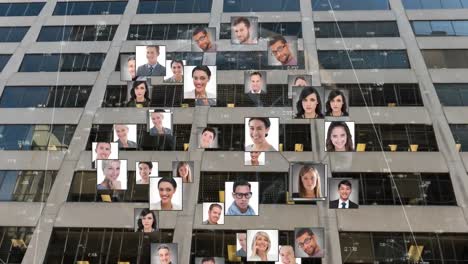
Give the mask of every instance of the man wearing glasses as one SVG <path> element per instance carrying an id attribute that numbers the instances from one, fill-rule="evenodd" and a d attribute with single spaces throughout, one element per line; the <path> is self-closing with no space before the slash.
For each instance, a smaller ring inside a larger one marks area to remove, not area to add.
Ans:
<path id="1" fill-rule="evenodd" d="M 297 65 L 297 60 L 291 50 L 290 45 L 283 36 L 279 35 L 276 35 L 269 40 L 268 45 L 272 55 L 275 56 L 276 60 L 280 62 L 282 66 L 283 65 L 289 65 L 287 66 Z"/>
<path id="2" fill-rule="evenodd" d="M 193 32 L 192 36 L 193 40 L 197 45 L 203 52 L 216 52 L 216 46 L 212 41 L 210 35 L 206 29 L 204 28 L 198 28 L 193 31 Z"/>
<path id="3" fill-rule="evenodd" d="M 256 214 L 253 208 L 249 205 L 249 201 L 252 196 L 251 187 L 250 183 L 246 181 L 236 181 L 233 185 L 233 191 L 232 195 L 234 199 L 234 201 L 228 209 L 225 215 L 240 215 L 242 216 L 247 215 L 251 216 Z"/>
<path id="4" fill-rule="evenodd" d="M 301 228 L 296 230 L 295 238 L 296 248 L 301 249 L 301 251 L 297 254 L 301 257 L 315 257 L 320 258 L 324 256 L 324 253 L 319 244 L 317 240 L 317 235 L 315 235 L 313 231 L 309 228 Z"/>

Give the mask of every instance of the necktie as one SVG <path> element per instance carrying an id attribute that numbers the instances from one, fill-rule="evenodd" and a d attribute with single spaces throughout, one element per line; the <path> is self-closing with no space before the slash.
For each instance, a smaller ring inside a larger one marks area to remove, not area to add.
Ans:
<path id="1" fill-rule="evenodd" d="M 152 75 L 154 68 L 155 67 L 151 66 L 149 68 L 149 74 Z"/>
<path id="2" fill-rule="evenodd" d="M 342 207 L 340 208 L 346 208 L 346 203 L 344 202 L 341 203 Z"/>

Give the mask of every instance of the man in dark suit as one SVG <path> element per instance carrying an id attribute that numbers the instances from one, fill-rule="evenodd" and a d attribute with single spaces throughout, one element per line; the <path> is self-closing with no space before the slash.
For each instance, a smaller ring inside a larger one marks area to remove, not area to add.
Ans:
<path id="1" fill-rule="evenodd" d="M 359 205 L 349 200 L 349 196 L 351 195 L 352 189 L 352 185 L 350 181 L 348 180 L 343 180 L 339 182 L 338 187 L 338 193 L 340 198 L 336 200 L 332 201 L 329 202 L 329 207 L 330 209 L 334 208 L 347 209 L 352 208 L 350 209 L 355 209 L 359 207 Z"/>
<path id="2" fill-rule="evenodd" d="M 151 45 L 150 46 L 146 46 L 146 53 L 147 63 L 138 67 L 136 75 L 139 76 L 165 76 L 166 72 L 166 68 L 158 63 L 157 59 L 159 55 L 159 46 Z"/>
<path id="3" fill-rule="evenodd" d="M 249 93 L 254 94 L 266 94 L 266 92 L 262 89 L 264 89 L 264 85 L 263 78 L 261 73 L 257 71 L 250 73 L 249 84 Z"/>

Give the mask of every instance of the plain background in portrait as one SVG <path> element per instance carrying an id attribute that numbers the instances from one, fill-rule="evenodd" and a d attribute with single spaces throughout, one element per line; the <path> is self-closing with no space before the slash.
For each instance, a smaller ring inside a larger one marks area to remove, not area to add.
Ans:
<path id="1" fill-rule="evenodd" d="M 295 86 L 295 81 L 297 77 L 302 77 L 306 80 L 307 84 L 307 86 L 312 86 L 312 76 L 310 75 L 288 75 L 288 98 L 292 98 L 292 87 Z M 325 97 L 323 100 L 326 101 Z"/>
<path id="2" fill-rule="evenodd" d="M 134 231 L 137 232 L 138 232 L 138 220 L 140 219 L 140 215 L 144 208 L 134 208 Z M 156 223 L 156 227 L 155 231 L 157 231 L 159 228 L 159 216 L 157 211 L 153 211 L 154 214 L 156 218 L 155 219 Z"/>
<path id="3" fill-rule="evenodd" d="M 150 177 L 158 177 L 159 175 L 159 169 L 158 162 L 156 161 L 151 161 L 153 167 L 151 171 Z M 135 165 L 136 171 L 136 181 L 139 182 L 137 181 L 141 180 L 139 165 L 139 161 L 137 161 Z M 147 162 L 149 161 L 144 161 Z"/>
<path id="4" fill-rule="evenodd" d="M 239 234 L 245 234 L 245 235 L 248 233 L 236 233 L 236 251 L 240 250 L 242 247 L 239 241 Z"/>
<path id="5" fill-rule="evenodd" d="M 297 103 L 300 97 L 300 95 L 303 89 L 308 87 L 299 87 L 296 86 L 292 87 L 292 104 L 293 118 L 296 118 L 297 110 Z M 324 92 L 324 88 L 320 86 L 313 86 L 313 87 L 318 93 L 320 97 L 321 107 L 321 112 L 324 116 L 325 114 L 325 109 Z"/>
<path id="6" fill-rule="evenodd" d="M 121 81 L 130 81 L 132 80 L 128 67 L 128 60 L 131 56 L 135 57 L 135 54 L 121 54 L 120 57 L 120 65 Z M 135 75 L 137 69 L 135 67 Z"/>
<path id="7" fill-rule="evenodd" d="M 153 87 L 152 87 L 151 83 L 151 79 L 147 77 L 141 77 L 137 78 L 137 81 L 146 81 L 147 86 L 149 91 L 149 98 L 151 98 L 152 94 Z M 128 81 L 127 84 L 127 96 L 128 100 L 126 101 L 130 101 L 131 99 L 131 90 L 133 86 L 134 81 Z"/>
<path id="8" fill-rule="evenodd" d="M 348 127 L 350 131 L 351 137 L 353 141 L 353 149 L 356 149 L 355 148 L 355 123 L 353 122 L 345 122 L 343 121 Z M 325 145 L 325 151 L 327 151 L 326 149 L 326 145 L 327 135 L 328 129 L 332 121 L 326 121 L 325 124 L 325 141 L 324 147 Z M 354 150 L 353 151 L 350 152 L 354 152 Z"/>
<path id="9" fill-rule="evenodd" d="M 152 210 L 156 210 L 155 207 L 157 203 L 161 201 L 159 194 L 158 185 L 159 180 L 163 178 L 161 177 L 151 177 L 150 180 L 150 209 Z M 174 194 L 173 193 L 172 201 L 173 205 L 174 203 L 182 207 L 182 198 L 183 190 L 182 179 L 180 178 L 174 178 L 177 184 L 177 187 Z M 171 210 L 174 211 L 179 211 L 177 210 Z"/>
<path id="10" fill-rule="evenodd" d="M 270 243 L 270 248 L 268 252 L 268 255 L 270 255 L 274 258 L 268 261 L 278 261 L 278 234 L 278 230 L 247 230 L 247 261 L 253 261 L 251 260 L 252 250 L 252 244 L 255 236 L 257 232 L 262 231 L 268 234 L 271 244 Z"/>
<path id="11" fill-rule="evenodd" d="M 217 128 L 211 127 L 215 130 L 216 134 L 215 138 L 214 139 L 209 148 L 218 148 L 218 141 L 220 134 L 219 136 L 219 132 Z M 198 142 L 197 143 L 198 148 L 202 148 L 200 147 L 202 134 L 204 128 L 198 128 L 197 137 Z"/>
<path id="12" fill-rule="evenodd" d="M 195 99 L 195 88 L 194 83 L 192 77 L 192 70 L 197 66 L 185 66 L 184 69 L 184 99 Z M 206 86 L 206 93 L 214 95 L 214 98 L 216 98 L 216 90 L 217 82 L 216 80 L 217 76 L 216 71 L 217 67 L 215 66 L 208 66 L 211 72 L 211 76 Z"/>
<path id="13" fill-rule="evenodd" d="M 284 264 L 281 262 L 281 258 L 280 251 L 281 247 L 285 246 L 284 245 L 280 245 L 278 248 L 278 255 L 279 261 L 274 263 L 277 264 Z M 295 263 L 292 264 L 301 264 L 302 262 L 301 263 L 301 258 L 295 258 Z M 292 246 L 292 247 L 294 251 L 294 246 Z M 295 255 L 295 252 L 294 253 Z"/>
<path id="14" fill-rule="evenodd" d="M 166 70 L 166 74 L 164 78 L 164 80 L 170 78 L 175 74 L 172 73 L 171 64 L 172 60 L 166 60 L 166 66 L 165 64 Z M 184 67 L 186 64 L 186 60 L 182 60 Z M 184 72 L 181 73 L 184 74 Z M 164 81 L 164 82 L 168 83 L 165 81 Z"/>
<path id="15" fill-rule="evenodd" d="M 148 61 L 146 57 L 146 47 L 148 46 L 137 46 L 135 47 L 136 53 L 136 72 L 138 69 L 138 67 L 144 65 L 148 63 Z M 157 61 L 161 66 L 165 66 L 166 64 L 166 46 L 156 45 L 154 46 L 159 46 L 159 56 L 157 57 Z"/>
<path id="16" fill-rule="evenodd" d="M 324 229 L 322 228 L 310 228 L 316 237 L 317 243 L 324 252 L 325 255 L 324 231 Z M 294 249 L 296 257 L 303 258 L 310 258 L 297 244 L 295 240 L 295 242 Z M 296 235 L 299 229 L 302 229 L 300 228 L 295 228 L 294 237 L 296 237 Z M 315 258 L 319 258 L 317 257 L 312 257 Z"/>
<path id="17" fill-rule="evenodd" d="M 158 252 L 157 250 L 160 245 L 165 245 L 168 247 L 169 247 L 171 254 L 171 263 L 174 264 L 178 264 L 178 244 L 174 243 L 152 243 L 151 246 L 151 264 L 160 264 Z"/>
<path id="18" fill-rule="evenodd" d="M 339 90 L 344 94 L 345 98 L 344 97 L 347 106 L 346 113 L 347 111 L 349 115 L 349 90 L 345 89 L 325 89 L 325 93 L 324 102 L 325 102 L 324 107 L 324 114 L 325 116 L 326 109 L 326 105 L 325 105 L 328 99 L 328 97 L 331 91 L 334 90 Z M 341 118 L 339 117 L 326 116 L 327 120 L 329 118 L 335 119 L 333 118 Z"/>
<path id="19" fill-rule="evenodd" d="M 262 76 L 263 85 L 261 89 L 263 92 L 267 93 L 267 72 L 265 71 L 245 71 L 244 74 L 244 92 L 247 93 L 245 94 L 250 93 L 250 77 L 253 72 L 259 72 Z"/>
<path id="20" fill-rule="evenodd" d="M 128 141 L 132 141 L 136 143 L 138 143 L 137 140 L 137 125 L 135 124 L 114 124 L 113 131 L 113 138 L 116 143 L 119 138 L 118 138 L 116 130 L 116 125 L 126 125 L 128 128 L 128 132 L 127 137 Z"/>
<path id="21" fill-rule="evenodd" d="M 173 113 L 169 110 L 167 109 L 161 109 L 165 112 L 157 112 L 163 115 L 163 118 L 162 123 L 163 127 L 171 129 L 171 131 L 173 131 L 172 114 Z M 151 113 L 155 112 L 155 109 L 150 109 L 149 111 L 148 109 L 147 120 L 147 132 L 150 132 L 150 129 L 155 126 L 154 125 L 151 119 Z M 162 110 L 160 109 L 156 109 L 159 111 Z"/>
<path id="22" fill-rule="evenodd" d="M 266 136 L 265 138 L 269 144 L 273 146 L 278 152 L 279 148 L 279 118 L 269 118 L 270 124 L 270 128 L 268 134 L 267 138 Z M 249 118 L 245 118 L 245 140 L 244 145 L 245 147 L 250 145 L 254 143 L 253 142 L 250 136 Z"/>
<path id="23" fill-rule="evenodd" d="M 249 180 L 249 182 L 251 186 L 252 197 L 250 198 L 249 203 L 250 207 L 254 210 L 256 214 L 254 215 L 259 215 L 259 183 L 257 182 L 250 182 Z M 225 207 L 226 207 L 225 211 L 227 212 L 229 208 L 234 201 L 234 199 L 232 195 L 233 191 L 233 186 L 234 182 L 225 182 Z"/>
<path id="24" fill-rule="evenodd" d="M 203 203 L 203 221 L 209 220 L 208 219 L 208 214 L 209 208 L 211 204 L 218 204 L 222 207 L 221 214 L 221 215 L 218 221 L 218 224 L 224 224 L 224 204 L 222 203 Z"/>
<path id="25" fill-rule="evenodd" d="M 216 45 L 216 28 L 212 27 L 206 27 L 203 29 L 205 29 L 207 33 L 207 37 L 210 38 L 212 45 Z M 194 52 L 202 52 L 204 51 L 200 48 L 199 47 L 193 37 L 192 35 L 191 38 L 191 42 L 192 46 L 191 50 Z M 210 52 L 216 52 L 214 51 L 207 51 Z M 195 29 L 192 30 L 195 31 Z"/>
<path id="26" fill-rule="evenodd" d="M 126 190 L 127 188 L 127 160 L 119 160 L 120 162 L 120 173 L 118 178 L 117 178 L 121 183 L 121 189 L 119 190 Z M 104 178 L 105 178 L 103 170 L 102 161 L 104 160 L 97 160 L 97 185 L 103 182 Z"/>
<path id="27" fill-rule="evenodd" d="M 289 48 L 292 55 L 298 62 L 298 42 L 297 37 L 291 36 L 283 36 L 288 44 L 289 44 Z M 282 66 L 282 63 L 276 59 L 276 58 L 272 53 L 272 51 L 267 41 L 268 50 L 267 48 L 268 56 L 268 65 L 273 66 Z M 297 66 L 295 65 L 288 65 L 291 66 Z"/>
<path id="28" fill-rule="evenodd" d="M 215 261 L 215 264 L 225 264 L 225 259 L 221 257 L 214 257 Z M 198 264 L 202 264 L 202 262 L 201 261 L 205 258 L 203 257 L 196 257 L 195 259 L 195 263 Z"/>
<path id="29" fill-rule="evenodd" d="M 238 18 L 239 17 L 231 17 L 231 44 L 250 45 L 254 45 L 258 44 L 258 18 L 256 17 L 244 17 L 249 20 L 250 24 L 250 30 L 249 28 L 250 34 L 250 39 L 253 40 L 252 43 L 247 44 L 245 43 L 241 44 L 239 40 L 236 37 L 234 29 L 234 20 Z"/>
<path id="30" fill-rule="evenodd" d="M 111 152 L 108 159 L 118 159 L 118 144 L 114 142 L 110 142 L 111 148 Z M 92 161 L 95 161 L 97 157 L 97 154 L 95 150 L 96 150 L 96 146 L 98 142 L 92 142 Z"/>
<path id="31" fill-rule="evenodd" d="M 329 178 L 329 201 L 333 201 L 339 199 L 338 186 L 339 182 L 343 180 L 347 180 L 351 183 L 352 187 L 351 189 L 352 191 L 349 200 L 359 205 L 359 181 L 358 179 L 346 178 Z M 335 208 L 329 208 L 332 209 L 337 209 Z"/>
<path id="32" fill-rule="evenodd" d="M 244 165 L 247 166 L 256 166 L 254 165 L 249 164 L 251 160 L 250 152 L 245 152 L 244 155 Z M 265 165 L 265 152 L 260 152 L 260 154 L 258 158 L 259 164 L 259 166 L 261 166 Z"/>
<path id="33" fill-rule="evenodd" d="M 194 174 L 194 161 L 173 161 L 172 164 L 172 172 L 173 177 L 177 177 L 177 167 L 180 162 L 183 162 L 188 163 L 189 166 L 192 174 L 192 180 L 193 182 Z"/>
<path id="34" fill-rule="evenodd" d="M 290 163 L 289 184 L 289 192 L 293 194 L 297 194 L 297 197 L 294 197 L 293 200 L 323 200 L 327 195 L 326 190 L 327 192 L 327 165 L 320 163 Z M 322 198 L 296 198 L 299 197 L 299 173 L 301 169 L 305 165 L 309 165 L 307 166 L 313 167 L 317 170 L 320 176 L 320 180 L 321 188 Z"/>

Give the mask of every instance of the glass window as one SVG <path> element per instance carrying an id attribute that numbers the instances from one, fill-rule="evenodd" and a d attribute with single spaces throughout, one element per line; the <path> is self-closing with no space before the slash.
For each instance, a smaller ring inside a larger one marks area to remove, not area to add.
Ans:
<path id="1" fill-rule="evenodd" d="M 422 6 L 420 0 L 402 0 L 403 4 L 406 10 L 407 9 L 422 9 Z"/>
<path id="2" fill-rule="evenodd" d="M 117 25 L 96 25 L 94 26 L 43 26 L 39 35 L 37 41 L 110 41 L 113 39 L 115 32 L 117 28 Z"/>
<path id="3" fill-rule="evenodd" d="M 22 40 L 29 29 L 29 27 L 0 27 L 0 42 L 18 42 L 22 41 Z"/>
<path id="4" fill-rule="evenodd" d="M 47 72 L 66 71 L 72 72 L 83 71 L 99 71 L 106 54 L 102 53 L 93 53 L 89 54 L 61 54 L 61 60 L 59 54 L 26 54 L 20 67 L 20 72 L 39 72 L 43 71 Z"/>
<path id="5" fill-rule="evenodd" d="M 462 8 L 462 6 L 460 0 L 441 0 L 442 8 L 449 9 L 457 9 Z"/>
<path id="6" fill-rule="evenodd" d="M 346 0 L 312 0 L 312 9 L 315 11 L 341 10 L 389 10 L 389 5 L 388 0 L 356 0 L 352 1 Z"/>
<path id="7" fill-rule="evenodd" d="M 422 53 L 428 68 L 468 68 L 468 50 L 457 50 L 422 50 Z"/>
<path id="8" fill-rule="evenodd" d="M 145 25 L 131 25 L 127 36 L 127 40 L 169 40 L 188 39 L 192 39 L 192 33 L 195 28 L 202 27 L 208 27 L 208 24 L 161 24 Z"/>
<path id="9" fill-rule="evenodd" d="M 432 31 L 430 22 L 428 21 L 413 21 L 412 24 L 413 29 L 416 36 L 427 36 L 431 35 Z"/>
<path id="10" fill-rule="evenodd" d="M 196 0 L 182 0 L 160 1 L 144 0 L 140 0 L 138 4 L 137 14 L 143 14 L 166 13 L 211 13 L 212 0 L 202 0 L 204 1 Z"/>
<path id="11" fill-rule="evenodd" d="M 9 59 L 11 56 L 12 55 L 8 55 L 0 54 L 0 72 L 1 72 L 7 63 Z"/>
<path id="12" fill-rule="evenodd" d="M 0 150 L 29 150 L 31 146 L 31 142 L 33 130 L 32 131 L 33 127 L 30 125 L 0 125 Z"/>
<path id="13" fill-rule="evenodd" d="M 462 100 L 463 99 L 460 92 L 462 90 L 468 91 L 468 85 L 458 84 L 451 85 L 449 84 L 436 84 L 435 86 L 437 94 L 442 105 L 447 106 L 463 106 L 464 104 Z"/>
<path id="14" fill-rule="evenodd" d="M 423 0 L 421 1 L 422 5 L 422 8 L 425 9 L 438 9 L 442 8 L 441 1 L 439 0 Z"/>
<path id="15" fill-rule="evenodd" d="M 17 87 L 7 86 L 4 90 L 0 102 L 0 107 L 4 108 L 27 107 L 43 107 L 47 101 L 49 91 L 49 87 Z"/>
<path id="16" fill-rule="evenodd" d="M 55 7 L 53 15 L 104 15 L 123 14 L 127 5 L 127 1 L 99 1 L 91 2 L 93 1 L 85 2 L 81 2 L 77 1 L 73 2 L 67 2 L 58 2 Z"/>
<path id="17" fill-rule="evenodd" d="M 37 16 L 40 12 L 44 6 L 45 2 L 41 2 L 39 3 L 0 3 L 0 16 Z"/>
<path id="18" fill-rule="evenodd" d="M 264 1 L 258 0 L 224 0 L 223 12 L 270 12 L 293 11 L 299 11 L 299 0 L 270 0 L 267 6 Z"/>
<path id="19" fill-rule="evenodd" d="M 364 50 L 352 51 L 346 51 L 340 50 L 338 51 L 318 51 L 319 62 L 322 69 L 376 69 L 409 68 L 409 61 L 406 54 L 406 51 L 400 50 L 376 50 L 368 51 Z"/>
<path id="20" fill-rule="evenodd" d="M 450 21 L 431 21 L 432 35 L 446 35 L 450 36 L 455 35 L 455 34 L 454 30 Z"/>
<path id="21" fill-rule="evenodd" d="M 468 36 L 468 21 L 452 21 L 456 36 Z"/>

